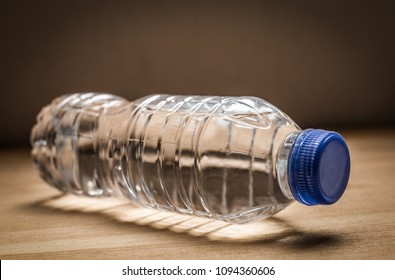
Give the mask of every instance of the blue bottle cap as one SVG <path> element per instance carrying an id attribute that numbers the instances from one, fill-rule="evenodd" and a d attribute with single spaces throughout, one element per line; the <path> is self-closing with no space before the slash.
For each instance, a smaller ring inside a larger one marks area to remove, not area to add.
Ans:
<path id="1" fill-rule="evenodd" d="M 288 161 L 288 182 L 292 193 L 296 200 L 305 205 L 325 205 L 332 204 L 339 200 L 345 190 L 350 174 L 350 154 L 346 143 L 339 133 L 316 129 L 309 129 L 301 132 L 298 136 L 292 148 Z"/>

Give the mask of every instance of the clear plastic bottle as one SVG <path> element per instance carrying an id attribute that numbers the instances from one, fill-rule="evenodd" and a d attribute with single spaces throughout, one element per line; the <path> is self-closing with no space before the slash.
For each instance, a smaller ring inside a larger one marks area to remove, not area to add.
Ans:
<path id="1" fill-rule="evenodd" d="M 131 102 L 110 94 L 83 93 L 59 97 L 41 111 L 31 134 L 33 160 L 43 179 L 63 192 L 72 192 L 79 195 L 96 196 L 122 195 L 143 206 L 208 217 L 235 223 L 243 223 L 271 216 L 295 201 L 308 205 L 331 204 L 338 200 L 346 188 L 350 171 L 350 159 L 347 145 L 338 133 L 321 130 L 301 130 L 288 116 L 264 100 L 254 97 L 187 96 L 153 95 Z"/>

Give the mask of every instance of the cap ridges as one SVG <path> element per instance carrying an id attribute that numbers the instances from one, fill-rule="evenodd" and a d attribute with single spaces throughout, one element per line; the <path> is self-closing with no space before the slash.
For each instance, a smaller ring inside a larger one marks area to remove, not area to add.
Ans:
<path id="1" fill-rule="evenodd" d="M 350 158 L 347 145 L 339 133 L 316 129 L 309 129 L 301 132 L 298 136 L 292 148 L 288 161 L 288 180 L 291 191 L 296 200 L 306 205 L 331 204 L 337 201 L 343 194 L 348 181 L 350 170 Z"/>

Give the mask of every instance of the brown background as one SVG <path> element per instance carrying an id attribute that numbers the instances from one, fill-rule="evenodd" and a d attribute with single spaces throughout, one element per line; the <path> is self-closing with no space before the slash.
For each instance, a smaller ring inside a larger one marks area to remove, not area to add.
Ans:
<path id="1" fill-rule="evenodd" d="M 305 126 L 383 125 L 394 124 L 395 52 L 394 30 L 395 24 L 395 5 L 390 1 L 265 1 L 49 1 L 16 1 L 1 4 L 1 40 L 0 49 L 1 61 L 0 144 L 27 144 L 30 129 L 40 108 L 56 96 L 69 92 L 88 91 L 112 92 L 130 99 L 157 92 L 181 94 L 257 95 L 273 103 L 287 113 L 301 126 Z"/>

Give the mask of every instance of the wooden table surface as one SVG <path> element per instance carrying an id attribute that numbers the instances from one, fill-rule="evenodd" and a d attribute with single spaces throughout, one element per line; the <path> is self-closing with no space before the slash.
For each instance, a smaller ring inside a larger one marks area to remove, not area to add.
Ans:
<path id="1" fill-rule="evenodd" d="M 221 222 L 139 208 L 121 199 L 110 198 L 98 199 L 84 198 L 61 194 L 40 179 L 30 160 L 29 149 L 0 149 L 0 259 L 7 259 L 395 259 L 395 130 L 385 129 L 381 130 L 358 130 L 342 131 L 349 145 L 352 159 L 352 171 L 349 185 L 342 199 L 336 205 L 308 207 L 295 203 L 271 219 L 246 225 L 231 225 Z"/>

